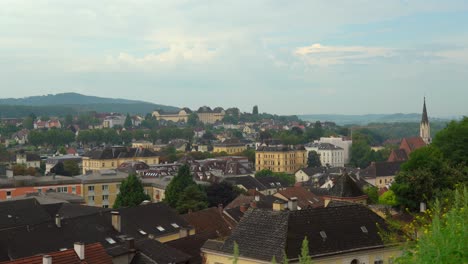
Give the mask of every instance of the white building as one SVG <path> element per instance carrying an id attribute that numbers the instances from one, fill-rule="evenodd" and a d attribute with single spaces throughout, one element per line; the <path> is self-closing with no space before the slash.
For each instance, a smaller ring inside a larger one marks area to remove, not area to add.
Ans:
<path id="1" fill-rule="evenodd" d="M 112 128 L 116 126 L 120 126 L 123 127 L 125 123 L 126 117 L 127 116 L 115 115 L 113 116 L 108 116 L 104 119 L 103 123 L 103 127 L 106 128 Z"/>
<path id="2" fill-rule="evenodd" d="M 328 143 L 311 143 L 304 146 L 307 151 L 307 156 L 310 151 L 314 151 L 318 153 L 320 157 L 320 159 L 322 166 L 340 167 L 344 167 L 345 162 L 344 161 L 345 156 L 344 149 L 338 146 Z"/>
<path id="3" fill-rule="evenodd" d="M 314 141 L 317 143 L 328 143 L 339 147 L 343 149 L 344 151 L 344 164 L 349 164 L 351 156 L 351 151 L 352 141 L 351 139 L 347 139 L 343 137 L 321 137 L 319 141 Z"/>

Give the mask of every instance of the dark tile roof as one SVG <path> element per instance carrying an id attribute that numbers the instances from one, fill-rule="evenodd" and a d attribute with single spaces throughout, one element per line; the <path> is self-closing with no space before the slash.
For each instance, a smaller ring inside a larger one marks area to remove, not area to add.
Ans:
<path id="1" fill-rule="evenodd" d="M 260 183 L 257 179 L 251 176 L 242 176 L 240 177 L 230 177 L 225 179 L 225 181 L 229 182 L 234 185 L 240 185 L 244 187 L 245 189 L 250 190 L 255 190 L 262 191 L 267 189 L 264 185 Z"/>
<path id="2" fill-rule="evenodd" d="M 327 167 L 308 167 L 300 169 L 302 171 L 309 177 L 320 173 L 325 173 L 327 169 L 325 168 Z"/>
<path id="3" fill-rule="evenodd" d="M 288 199 L 295 197 L 298 199 L 298 206 L 303 209 L 310 208 L 323 207 L 324 203 L 323 199 L 319 196 L 315 194 L 300 186 L 296 186 L 294 187 L 290 187 L 283 190 L 278 191 L 278 194 L 280 194 Z"/>
<path id="4" fill-rule="evenodd" d="M 360 172 L 360 176 L 365 177 L 379 177 L 394 176 L 399 172 L 400 168 L 403 163 L 403 161 L 397 161 L 393 162 L 373 162 L 365 169 Z"/>
<path id="5" fill-rule="evenodd" d="M 107 148 L 91 150 L 83 155 L 84 157 L 88 157 L 91 159 L 110 159 L 123 158 L 144 157 L 150 157 L 159 156 L 159 154 L 155 152 L 145 148 L 137 148 L 117 147 L 105 147 Z"/>
<path id="6" fill-rule="evenodd" d="M 216 239 L 220 236 L 215 232 L 204 232 L 200 233 L 197 233 L 194 235 L 179 239 L 167 242 L 165 244 L 182 252 L 186 254 L 191 256 L 189 263 L 194 264 L 201 264 L 203 261 L 201 255 L 201 249 L 204 244 L 210 239 Z"/>
<path id="7" fill-rule="evenodd" d="M 262 177 L 256 178 L 258 181 L 268 189 L 274 189 L 285 188 L 291 186 L 288 182 L 282 179 L 278 179 L 277 177 L 269 176 L 265 176 L 267 177 Z"/>
<path id="8" fill-rule="evenodd" d="M 47 211 L 34 199 L 23 199 L 25 200 L 12 201 L 8 201 L 0 202 L 0 230 L 4 229 L 37 224 L 45 222 L 51 220 L 51 218 Z"/>
<path id="9" fill-rule="evenodd" d="M 305 150 L 304 146 L 300 145 L 291 147 L 287 145 L 278 145 L 276 146 L 259 146 L 256 151 L 259 152 L 283 152 L 301 150 Z"/>
<path id="10" fill-rule="evenodd" d="M 356 182 L 357 181 L 348 175 L 346 174 L 336 178 L 333 187 L 330 188 L 327 195 L 330 196 L 346 198 L 350 198 L 364 196 L 364 192 L 360 189 Z"/>
<path id="11" fill-rule="evenodd" d="M 124 208 L 117 210 L 120 212 L 121 218 L 122 233 L 137 238 L 144 236 L 139 232 L 142 230 L 149 235 L 154 235 L 155 238 L 171 234 L 178 233 L 181 228 L 190 228 L 189 224 L 171 208 L 165 203 L 159 202 L 161 203 L 152 203 L 135 207 Z M 157 230 L 158 225 L 162 227 L 164 231 Z M 176 223 L 176 227 L 172 225 Z"/>
<path id="12" fill-rule="evenodd" d="M 215 232 L 220 237 L 224 237 L 230 235 L 232 229 L 236 224 L 231 220 L 223 213 L 223 208 L 213 207 L 209 208 L 195 212 L 186 214 L 182 216 L 189 224 L 195 228 L 196 233 L 209 232 Z"/>
<path id="13" fill-rule="evenodd" d="M 80 217 L 81 216 L 93 215 L 98 213 L 111 211 L 111 209 L 102 208 L 100 207 L 81 205 L 77 204 L 63 203 L 58 203 L 60 204 L 55 204 L 43 205 L 44 209 L 47 210 L 51 217 L 55 217 L 57 214 L 63 219 Z"/>
<path id="14" fill-rule="evenodd" d="M 166 245 L 158 242 L 151 239 L 145 239 L 143 240 L 137 240 L 135 243 L 136 248 L 139 249 L 139 252 L 157 263 L 187 263 L 191 258 L 191 256 L 182 252 L 181 251 Z"/>
<path id="15" fill-rule="evenodd" d="M 204 248 L 225 253 L 232 254 L 234 241 L 238 244 L 240 256 L 266 261 L 270 261 L 274 255 L 278 259 L 282 259 L 284 251 L 290 260 L 296 260 L 300 254 L 302 241 L 306 236 L 309 241 L 309 251 L 311 256 L 315 257 L 338 254 L 366 248 L 383 248 L 384 244 L 378 233 L 377 225 L 384 230 L 388 230 L 386 222 L 376 214 L 364 206 L 352 204 L 335 207 L 319 208 L 295 211 L 275 211 L 259 209 L 249 210 L 228 239 L 223 243 L 212 241 L 205 243 Z"/>

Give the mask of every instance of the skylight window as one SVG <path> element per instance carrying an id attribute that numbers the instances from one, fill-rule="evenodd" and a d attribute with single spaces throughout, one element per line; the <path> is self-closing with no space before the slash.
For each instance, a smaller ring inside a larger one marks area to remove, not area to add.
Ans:
<path id="1" fill-rule="evenodd" d="M 138 230 L 140 234 L 145 235 L 146 235 L 148 234 L 144 231 L 140 229 Z"/>
<path id="2" fill-rule="evenodd" d="M 170 224 L 175 228 L 179 228 L 180 226 L 178 224 L 174 223 Z"/>
<path id="3" fill-rule="evenodd" d="M 109 237 L 105 238 L 106 241 L 110 244 L 111 244 L 111 245 L 116 243 L 117 242 L 113 239 Z"/>
<path id="4" fill-rule="evenodd" d="M 368 232 L 367 228 L 365 226 L 361 226 L 361 230 L 362 232 L 367 234 Z"/>
<path id="5" fill-rule="evenodd" d="M 162 232 L 166 230 L 161 226 L 157 226 L 156 228 L 160 231 Z"/>
<path id="6" fill-rule="evenodd" d="M 327 236 L 325 232 L 326 231 L 320 231 L 320 235 L 324 241 L 325 239 L 326 241 Z"/>

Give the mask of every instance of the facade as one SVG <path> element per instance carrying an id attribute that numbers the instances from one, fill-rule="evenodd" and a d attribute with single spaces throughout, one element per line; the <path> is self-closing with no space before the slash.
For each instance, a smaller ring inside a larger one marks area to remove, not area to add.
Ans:
<path id="1" fill-rule="evenodd" d="M 302 146 L 295 147 L 287 146 L 283 146 L 261 146 L 257 148 L 256 153 L 256 170 L 259 171 L 264 169 L 268 169 L 274 172 L 282 172 L 292 174 L 301 168 L 307 166 L 307 153 L 306 149 Z"/>
<path id="2" fill-rule="evenodd" d="M 41 160 L 39 155 L 23 152 L 25 151 L 21 151 L 17 153 L 16 158 L 16 163 L 18 164 L 22 164 L 26 166 L 28 168 L 32 167 L 33 168 L 39 168 Z"/>
<path id="3" fill-rule="evenodd" d="M 311 143 L 304 146 L 307 151 L 307 157 L 310 151 L 314 151 L 318 153 L 320 157 L 321 164 L 324 166 L 337 167 L 344 167 L 345 161 L 345 152 L 343 148 L 334 145 L 329 143 Z"/>
<path id="4" fill-rule="evenodd" d="M 427 111 L 426 107 L 425 98 L 424 99 L 423 110 L 422 119 L 420 125 L 420 136 L 426 144 L 430 144 L 432 140 L 430 130 L 430 126 Z"/>
<path id="5" fill-rule="evenodd" d="M 152 113 L 152 116 L 156 118 L 158 120 L 162 120 L 176 122 L 182 122 L 186 123 L 188 120 L 189 115 L 193 112 L 188 108 L 184 108 L 180 110 L 173 112 L 166 112 L 161 110 L 157 110 Z"/>
<path id="6" fill-rule="evenodd" d="M 318 143 L 327 143 L 332 144 L 339 147 L 343 149 L 344 153 L 344 164 L 349 164 L 351 156 L 350 157 L 351 153 L 352 140 L 348 138 L 344 137 L 321 137 Z M 323 162 L 322 165 L 324 165 Z"/>
<path id="7" fill-rule="evenodd" d="M 138 148 L 153 149 L 154 147 L 153 143 L 148 141 L 136 141 L 132 143 L 132 148 Z"/>
<path id="8" fill-rule="evenodd" d="M 134 161 L 140 161 L 145 163 L 151 165 L 159 164 L 159 154 L 148 149 L 140 148 L 112 147 L 105 147 L 107 148 L 93 150 L 89 152 L 84 154 L 83 159 L 83 174 L 89 171 L 102 170 L 115 169 L 119 167 L 122 163 Z"/>
<path id="9" fill-rule="evenodd" d="M 103 171 L 105 170 L 88 175 L 83 175 L 72 177 L 80 181 L 81 186 L 82 194 L 81 194 L 84 199 L 86 205 L 100 207 L 108 208 L 112 208 L 114 204 L 116 198 L 119 192 L 121 182 L 128 177 L 128 174 L 114 171 Z"/>
<path id="10" fill-rule="evenodd" d="M 43 129 L 58 128 L 62 128 L 61 122 L 58 120 L 53 120 L 43 121 L 39 119 L 40 120 L 35 121 L 33 125 L 34 127 L 34 129 Z"/>
<path id="11" fill-rule="evenodd" d="M 213 152 L 217 153 L 224 152 L 228 154 L 233 154 L 240 153 L 246 150 L 247 150 L 247 148 L 245 144 L 237 140 L 225 140 L 224 142 L 218 143 L 213 145 Z"/>
<path id="12" fill-rule="evenodd" d="M 200 121 L 205 124 L 213 124 L 217 122 L 222 120 L 226 114 L 224 109 L 220 107 L 219 107 L 212 109 L 211 108 L 207 106 L 203 106 L 198 109 L 197 113 L 199 120 Z"/>
<path id="13" fill-rule="evenodd" d="M 13 176 L 15 177 L 4 179 L 0 179 L 0 201 L 14 199 L 33 193 L 44 193 L 51 190 L 60 193 L 64 193 L 81 195 L 82 191 L 81 181 L 71 177 L 59 176 L 43 176 L 39 177 L 31 176 Z"/>
<path id="14" fill-rule="evenodd" d="M 366 181 L 380 189 L 380 188 L 389 187 L 393 182 L 396 175 L 400 170 L 401 165 L 403 161 L 390 162 L 372 162 L 366 169 L 359 171 L 359 176 L 365 179 Z"/>
<path id="15" fill-rule="evenodd" d="M 64 156 L 59 156 L 51 157 L 47 158 L 46 163 L 45 175 L 51 173 L 52 168 L 54 168 L 58 163 L 62 163 L 66 161 L 72 161 L 78 163 L 78 165 L 81 169 L 82 163 L 82 157 L 75 155 L 62 155 Z"/>
<path id="16" fill-rule="evenodd" d="M 126 117 L 127 116 L 119 115 L 111 115 L 113 116 L 108 116 L 104 119 L 103 123 L 103 127 L 106 128 L 112 128 L 116 126 L 120 126 L 123 127 L 125 123 Z"/>

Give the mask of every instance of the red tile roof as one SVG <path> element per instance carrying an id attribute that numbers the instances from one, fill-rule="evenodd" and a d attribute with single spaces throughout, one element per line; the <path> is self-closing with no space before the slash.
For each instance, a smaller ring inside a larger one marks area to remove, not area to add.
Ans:
<path id="1" fill-rule="evenodd" d="M 99 243 L 95 243 L 93 244 L 85 245 L 85 260 L 80 260 L 78 256 L 73 249 L 69 249 L 62 251 L 54 252 L 45 254 L 52 257 L 52 264 L 112 264 L 112 257 L 107 254 L 103 246 Z M 43 264 L 43 255 L 38 255 L 29 257 L 10 261 L 2 262 L 0 264 Z"/>
<path id="2" fill-rule="evenodd" d="M 324 206 L 323 199 L 304 188 L 303 187 L 299 187 L 295 186 L 297 187 L 293 187 L 285 188 L 285 189 L 278 192 L 280 194 L 288 199 L 295 197 L 298 199 L 298 205 L 303 209 L 311 207 L 313 208 L 322 207 Z"/>

